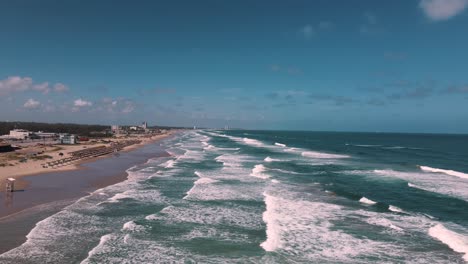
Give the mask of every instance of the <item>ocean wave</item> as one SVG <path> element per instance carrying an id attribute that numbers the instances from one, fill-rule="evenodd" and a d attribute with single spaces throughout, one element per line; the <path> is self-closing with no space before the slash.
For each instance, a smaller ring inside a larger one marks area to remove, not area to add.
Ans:
<path id="1" fill-rule="evenodd" d="M 281 183 L 280 182 L 280 181 L 275 179 L 272 179 L 271 182 L 275 184 Z"/>
<path id="2" fill-rule="evenodd" d="M 265 144 L 260 141 L 253 139 L 247 138 L 243 138 L 243 142 L 247 144 L 248 145 L 259 147 L 264 146 L 264 145 Z"/>
<path id="3" fill-rule="evenodd" d="M 112 234 L 108 234 L 101 237 L 98 245 L 89 251 L 88 254 L 87 258 L 82 261 L 81 264 L 85 264 L 89 263 L 90 258 L 94 255 L 103 247 L 106 242 L 116 237 Z"/>
<path id="4" fill-rule="evenodd" d="M 275 142 L 274 145 L 281 147 L 286 147 L 286 145 L 281 143 Z"/>
<path id="5" fill-rule="evenodd" d="M 242 163 L 250 159 L 250 157 L 245 155 L 229 154 L 223 154 L 221 155 L 216 157 L 215 160 L 216 162 L 223 163 L 223 166 L 226 167 L 240 167 Z"/>
<path id="6" fill-rule="evenodd" d="M 294 175 L 303 174 L 301 173 L 292 171 L 280 169 L 271 168 L 273 169 L 269 169 L 269 170 L 274 171 L 276 171 L 287 174 L 296 174 Z"/>
<path id="7" fill-rule="evenodd" d="M 209 184 L 218 182 L 220 181 L 210 178 L 206 177 L 201 173 L 197 171 L 195 171 L 194 174 L 195 174 L 201 179 L 199 179 L 193 183 L 196 185 L 201 184 Z"/>
<path id="8" fill-rule="evenodd" d="M 390 244 L 363 238 L 357 238 L 342 231 L 334 228 L 333 222 L 341 218 L 349 213 L 343 211 L 341 206 L 334 204 L 290 198 L 285 198 L 264 193 L 264 200 L 266 208 L 263 214 L 263 220 L 266 224 L 266 240 L 259 245 L 266 251 L 296 256 L 295 262 L 334 263 L 351 263 L 356 262 L 355 257 L 364 255 L 372 257 L 381 257 L 382 251 L 387 254 L 396 256 L 401 252 Z"/>
<path id="9" fill-rule="evenodd" d="M 377 203 L 378 202 L 376 202 L 365 197 L 363 197 L 358 201 L 365 204 L 373 205 Z"/>
<path id="10" fill-rule="evenodd" d="M 434 168 L 426 166 L 419 166 L 422 171 L 430 172 L 435 173 L 441 173 L 446 174 L 452 176 L 458 177 L 464 179 L 468 179 L 468 174 L 466 173 L 456 171 L 452 170 L 448 170 L 444 169 Z"/>
<path id="11" fill-rule="evenodd" d="M 270 176 L 266 174 L 265 175 L 266 168 L 265 166 L 261 164 L 256 164 L 252 170 L 252 173 L 250 175 L 258 178 L 265 179 L 269 178 Z"/>
<path id="12" fill-rule="evenodd" d="M 388 209 L 391 211 L 399 213 L 405 213 L 401 208 L 391 205 L 389 205 Z"/>
<path id="13" fill-rule="evenodd" d="M 404 231 L 402 228 L 396 225 L 391 221 L 388 219 L 380 217 L 371 217 L 366 219 L 366 222 L 372 225 L 380 226 L 391 229 L 400 233 Z"/>
<path id="14" fill-rule="evenodd" d="M 464 254 L 463 259 L 468 262 L 468 237 L 457 233 L 448 229 L 441 224 L 437 224 L 429 229 L 428 234 L 433 237 L 437 239 L 448 246 L 456 252 Z"/>
<path id="15" fill-rule="evenodd" d="M 358 144 L 345 144 L 349 146 L 362 147 L 373 148 L 378 147 L 382 147 L 382 145 L 374 145 Z"/>
<path id="16" fill-rule="evenodd" d="M 331 154 L 320 152 L 310 151 L 306 151 L 301 153 L 302 156 L 307 157 L 319 159 L 334 159 L 349 158 L 349 156 L 345 155 Z"/>
<path id="17" fill-rule="evenodd" d="M 165 168 L 173 168 L 176 163 L 177 162 L 173 160 L 169 160 L 164 163 L 160 165 L 163 166 Z"/>
<path id="18" fill-rule="evenodd" d="M 284 162 L 289 160 L 278 159 L 270 158 L 269 156 L 265 158 L 264 161 L 267 162 Z"/>
<path id="19" fill-rule="evenodd" d="M 375 175 L 381 177 L 392 177 L 401 179 L 407 181 L 409 187 L 450 196 L 464 199 L 468 199 L 468 183 L 465 179 L 457 177 L 453 177 L 449 175 L 443 176 L 447 174 L 440 174 L 432 172 L 411 172 L 397 171 L 389 169 L 384 170 L 362 171 L 361 174 Z"/>
<path id="20" fill-rule="evenodd" d="M 133 198 L 129 195 L 129 191 L 126 191 L 122 193 L 118 193 L 113 196 L 106 201 L 98 203 L 97 205 L 103 204 L 107 202 L 108 203 L 116 203 L 124 199 L 128 199 Z"/>
<path id="21" fill-rule="evenodd" d="M 122 230 L 123 231 L 139 232 L 144 230 L 145 228 L 142 226 L 137 224 L 133 221 L 128 221 L 123 225 Z"/>

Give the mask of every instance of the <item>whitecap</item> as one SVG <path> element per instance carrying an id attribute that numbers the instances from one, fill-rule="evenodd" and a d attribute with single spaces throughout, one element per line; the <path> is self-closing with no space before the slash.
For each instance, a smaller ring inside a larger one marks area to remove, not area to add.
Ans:
<path id="1" fill-rule="evenodd" d="M 334 159 L 349 158 L 349 156 L 345 155 L 332 154 L 320 152 L 312 151 L 305 151 L 301 153 L 302 156 L 311 158 L 320 159 Z"/>
<path id="2" fill-rule="evenodd" d="M 266 179 L 270 177 L 270 176 L 264 173 L 266 171 L 266 167 L 265 166 L 261 164 L 256 164 L 252 170 L 252 173 L 249 175 L 259 178 Z"/>
<path id="3" fill-rule="evenodd" d="M 365 197 L 363 197 L 358 201 L 365 204 L 373 205 L 377 203 L 377 202 L 371 200 Z"/>
<path id="4" fill-rule="evenodd" d="M 441 173 L 457 177 L 465 179 L 468 179 L 468 174 L 466 173 L 456 171 L 452 170 L 448 170 L 436 168 L 434 168 L 426 166 L 419 166 L 421 170 L 428 172 L 437 173 Z"/>
<path id="5" fill-rule="evenodd" d="M 468 262 L 468 237 L 450 230 L 441 224 L 437 224 L 429 229 L 428 232 L 429 235 L 437 239 L 448 246 L 456 252 L 464 254 L 463 259 Z"/>

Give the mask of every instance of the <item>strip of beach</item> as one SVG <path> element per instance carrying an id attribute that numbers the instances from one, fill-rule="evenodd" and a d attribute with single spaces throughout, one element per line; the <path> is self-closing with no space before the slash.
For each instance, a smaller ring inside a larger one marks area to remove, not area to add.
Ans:
<path id="1" fill-rule="evenodd" d="M 125 180 L 128 176 L 126 170 L 135 165 L 141 164 L 152 158 L 163 157 L 169 155 L 160 146 L 159 141 L 178 132 L 176 131 L 169 131 L 163 134 L 127 138 L 122 138 L 76 145 L 52 146 L 42 147 L 43 155 L 47 155 L 47 161 L 41 158 L 30 159 L 26 162 L 17 162 L 9 166 L 0 167 L 0 230 L 0 254 L 18 246 L 26 241 L 26 236 L 36 223 L 61 210 L 66 206 L 96 190 Z M 15 192 L 5 192 L 5 184 L 8 178 L 15 178 Z"/>

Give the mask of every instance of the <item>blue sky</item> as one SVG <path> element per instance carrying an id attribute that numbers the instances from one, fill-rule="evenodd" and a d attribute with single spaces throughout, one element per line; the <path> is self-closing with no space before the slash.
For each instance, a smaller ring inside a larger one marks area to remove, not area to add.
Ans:
<path id="1" fill-rule="evenodd" d="M 335 131 L 383 131 L 468 133 L 468 0 L 334 1 L 105 1 L 44 1 L 1 1 L 0 6 L 0 120 L 120 124 L 139 123 L 144 120 L 152 124 L 185 126 L 236 127 L 260 129 L 330 130 Z"/>

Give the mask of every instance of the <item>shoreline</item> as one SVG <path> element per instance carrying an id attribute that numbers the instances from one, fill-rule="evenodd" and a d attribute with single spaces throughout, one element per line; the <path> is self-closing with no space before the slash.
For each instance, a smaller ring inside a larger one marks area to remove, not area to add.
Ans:
<path id="1" fill-rule="evenodd" d="M 2 236 L 0 240 L 0 254 L 19 246 L 26 241 L 26 236 L 38 222 L 61 210 L 81 198 L 99 189 L 124 181 L 128 178 L 127 170 L 133 166 L 143 163 L 152 158 L 163 157 L 169 155 L 156 143 L 177 133 L 176 131 L 140 143 L 130 146 L 119 152 L 120 156 L 107 155 L 85 160 L 78 165 L 76 169 L 55 171 L 30 175 L 23 175 L 19 178 L 27 188 L 25 191 L 13 192 L 9 201 L 5 192 L 0 192 L 0 232 Z M 35 209 L 42 207 L 46 208 L 50 205 L 55 209 L 48 209 L 49 213 Z M 56 207 L 57 203 L 62 205 Z M 10 226 L 14 226 L 12 231 Z"/>
<path id="2" fill-rule="evenodd" d="M 16 184 L 19 188 L 23 188 L 26 186 L 23 180 L 24 177 L 33 176 L 47 173 L 73 171 L 82 169 L 82 165 L 88 163 L 104 158 L 110 157 L 114 153 L 110 153 L 101 156 L 76 160 L 71 164 L 53 168 L 45 168 L 41 166 L 46 160 L 42 161 L 38 160 L 23 164 L 18 164 L 14 166 L 0 167 L 0 183 L 3 184 L 6 179 L 12 177 L 17 180 Z M 147 137 L 136 137 L 134 138 L 142 141 L 136 144 L 130 145 L 123 148 L 117 153 L 125 153 L 145 146 L 169 137 L 178 131 L 170 131 L 165 134 L 154 135 L 149 138 Z M 60 152 L 70 152 L 87 148 L 88 145 L 82 144 L 75 145 L 60 146 L 60 150 L 53 151 L 49 153 L 54 159 L 58 158 Z M 3 186 L 0 186 L 0 193 L 5 191 L 4 190 Z M 105 146 L 105 144 L 96 144 L 96 146 Z M 115 139 L 118 141 L 123 139 Z M 66 153 L 65 156 L 69 156 Z"/>

